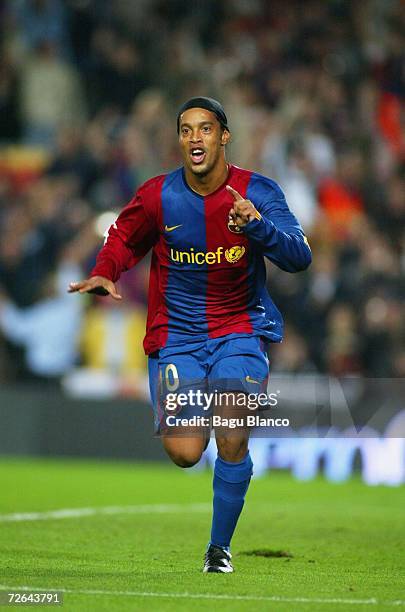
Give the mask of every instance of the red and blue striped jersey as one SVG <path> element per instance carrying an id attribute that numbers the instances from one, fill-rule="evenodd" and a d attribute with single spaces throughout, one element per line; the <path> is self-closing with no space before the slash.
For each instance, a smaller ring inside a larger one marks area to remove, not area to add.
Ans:
<path id="1" fill-rule="evenodd" d="M 265 256 L 283 270 L 294 272 L 306 269 L 311 261 L 311 252 L 301 226 L 288 207 L 282 191 L 275 181 L 231 164 L 226 182 L 214 192 L 204 197 L 196 193 L 187 184 L 183 168 L 151 179 L 143 184 L 109 229 L 105 243 L 99 254 L 91 276 L 100 275 L 116 282 L 123 271 L 132 267 L 152 248 L 152 255 L 149 290 L 147 326 L 144 347 L 147 355 L 167 345 L 178 345 L 235 333 L 259 335 L 275 342 L 281 341 L 283 332 L 282 317 L 266 290 Z M 228 183 L 259 210 L 261 219 L 254 219 L 241 229 L 233 224 L 228 215 L 235 199 L 225 188 Z"/>

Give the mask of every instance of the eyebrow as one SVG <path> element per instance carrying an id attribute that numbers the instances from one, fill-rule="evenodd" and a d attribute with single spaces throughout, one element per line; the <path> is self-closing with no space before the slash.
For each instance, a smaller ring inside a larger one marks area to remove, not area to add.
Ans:
<path id="1" fill-rule="evenodd" d="M 203 121 L 198 123 L 197 125 L 199 126 L 208 125 L 213 125 L 215 124 L 211 121 L 207 120 L 208 121 Z M 189 123 L 185 122 L 186 123 L 181 123 L 180 128 L 187 127 L 191 127 L 193 126 Z"/>

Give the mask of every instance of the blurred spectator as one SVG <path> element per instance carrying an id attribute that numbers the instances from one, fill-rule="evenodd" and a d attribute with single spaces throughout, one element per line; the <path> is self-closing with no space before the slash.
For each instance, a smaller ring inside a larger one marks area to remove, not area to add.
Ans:
<path id="1" fill-rule="evenodd" d="M 316 365 L 311 361 L 307 344 L 304 338 L 295 329 L 288 325 L 285 330 L 285 338 L 283 342 L 274 349 L 271 364 L 272 371 L 276 373 L 280 372 L 284 373 L 293 374 L 316 372 Z"/>
<path id="2" fill-rule="evenodd" d="M 71 300 L 66 288 L 73 278 L 79 278 L 82 273 L 79 263 L 86 258 L 95 245 L 97 240 L 92 227 L 86 227 L 79 237 L 66 246 L 52 272 L 42 277 L 41 294 L 36 302 L 27 308 L 20 308 L 4 295 L 0 295 L 0 327 L 8 341 L 25 348 L 25 378 L 32 382 L 57 382 L 59 378 L 74 366 L 78 358 L 78 344 L 84 305 L 82 300 Z"/>
<path id="3" fill-rule="evenodd" d="M 77 191 L 80 196 L 86 197 L 97 180 L 101 178 L 104 164 L 95 158 L 94 154 L 85 144 L 83 140 L 83 135 L 78 126 L 67 126 L 60 129 L 57 134 L 57 140 L 54 154 L 47 169 L 48 176 L 63 177 L 69 177 L 78 182 Z"/>
<path id="4" fill-rule="evenodd" d="M 56 138 L 57 130 L 65 126 L 72 125 L 83 126 L 86 116 L 86 112 L 80 76 L 72 65 L 64 62 L 57 55 L 56 48 L 51 42 L 47 41 L 39 44 L 25 62 L 21 70 L 20 79 L 20 97 L 21 115 L 26 142 L 30 144 L 41 145 L 49 147 L 53 146 Z"/>
<path id="5" fill-rule="evenodd" d="M 46 41 L 56 46 L 59 54 L 68 55 L 69 51 L 69 36 L 67 26 L 67 15 L 63 0 L 14 0 L 9 2 L 10 8 L 15 18 L 18 36 L 21 40 L 24 51 L 28 52 L 33 50 Z"/>
<path id="6" fill-rule="evenodd" d="M 340 155 L 337 162 L 337 171 L 336 176 L 327 177 L 321 183 L 319 189 L 319 200 L 322 208 L 335 231 L 338 238 L 345 239 L 347 235 L 347 231 L 350 227 L 352 223 L 364 209 L 364 204 L 361 192 L 361 188 L 363 177 L 363 161 L 362 157 L 358 151 L 352 151 Z"/>
<path id="7" fill-rule="evenodd" d="M 9 59 L 4 54 L 0 61 L 0 142 L 17 140 L 20 136 L 21 127 L 18 112 L 18 103 L 17 76 Z"/>
<path id="8" fill-rule="evenodd" d="M 304 230 L 307 234 L 311 234 L 316 219 L 318 206 L 314 184 L 314 173 L 311 160 L 297 144 L 290 152 L 286 170 L 285 181 L 285 194 L 292 210 L 299 220 Z"/>
<path id="9" fill-rule="evenodd" d="M 356 314 L 352 307 L 342 304 L 337 304 L 332 307 L 327 320 L 327 335 L 325 339 L 324 353 L 325 351 L 327 369 L 330 373 L 336 376 L 343 376 L 349 374 L 359 373 L 362 369 L 359 357 L 360 353 L 360 339 L 356 327 Z"/>
<path id="10" fill-rule="evenodd" d="M 139 50 L 132 39 L 123 37 L 107 26 L 98 28 L 93 34 L 90 72 L 92 77 L 87 82 L 88 92 L 92 111 L 95 112 L 104 107 L 110 107 L 124 114 L 128 113 L 136 95 L 142 91 L 147 85 L 147 79 L 143 71 L 143 62 Z"/>
<path id="11" fill-rule="evenodd" d="M 0 327 L 7 339 L 25 349 L 25 361 L 26 369 L 25 378 L 30 381 L 57 381 L 61 375 L 73 367 L 77 356 L 77 344 L 80 327 L 83 305 L 80 301 L 72 302 L 66 291 L 66 284 L 70 282 L 70 278 L 80 275 L 80 268 L 72 265 L 61 265 L 53 274 L 43 280 L 44 292 L 40 300 L 28 308 L 23 309 L 19 308 L 12 302 L 4 297 L 0 298 Z"/>

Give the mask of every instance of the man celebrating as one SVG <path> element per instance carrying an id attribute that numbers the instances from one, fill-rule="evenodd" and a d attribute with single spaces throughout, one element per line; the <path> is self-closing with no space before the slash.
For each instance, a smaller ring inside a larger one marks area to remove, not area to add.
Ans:
<path id="1" fill-rule="evenodd" d="M 147 327 L 144 348 L 149 357 L 149 378 L 157 431 L 161 434 L 164 447 L 171 459 L 180 467 L 190 467 L 198 462 L 206 446 L 210 428 L 204 427 L 198 432 L 185 421 L 173 431 L 161 390 L 174 392 L 186 387 L 211 388 L 248 394 L 266 386 L 268 375 L 267 343 L 282 341 L 282 317 L 266 291 L 265 256 L 284 271 L 295 272 L 306 269 L 311 261 L 311 252 L 300 225 L 288 207 L 280 187 L 270 179 L 227 163 L 224 149 L 230 138 L 227 118 L 221 103 L 210 98 L 198 97 L 187 101 L 179 110 L 176 123 L 184 166 L 170 173 L 153 178 L 143 184 L 112 226 L 89 279 L 69 284 L 69 292 L 93 292 L 121 299 L 115 284 L 121 273 L 134 265 L 152 248 Z M 214 492 L 211 537 L 205 556 L 204 572 L 232 572 L 230 544 L 251 478 L 253 465 L 248 450 L 248 429 L 241 426 L 231 437 L 222 427 L 215 431 L 218 454 L 215 465 L 213 487 Z M 178 413 L 187 419 L 196 412 L 185 407 Z"/>

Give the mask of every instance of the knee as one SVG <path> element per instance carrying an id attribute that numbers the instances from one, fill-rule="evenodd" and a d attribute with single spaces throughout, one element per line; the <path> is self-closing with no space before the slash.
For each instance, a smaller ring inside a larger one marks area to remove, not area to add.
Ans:
<path id="1" fill-rule="evenodd" d="M 188 451 L 188 452 L 183 451 L 179 452 L 166 450 L 171 460 L 178 466 L 184 468 L 188 468 L 192 467 L 198 463 L 201 457 L 201 453 Z"/>
<path id="2" fill-rule="evenodd" d="M 187 468 L 194 466 L 200 459 L 204 449 L 204 440 L 197 438 L 186 439 L 179 437 L 163 437 L 163 445 L 167 454 L 174 463 L 180 467 Z"/>
<path id="3" fill-rule="evenodd" d="M 248 451 L 248 439 L 236 439 L 232 437 L 223 436 L 225 437 L 217 437 L 216 441 L 217 441 L 218 454 L 224 461 L 231 462 L 238 462 L 243 460 L 246 455 Z"/>

